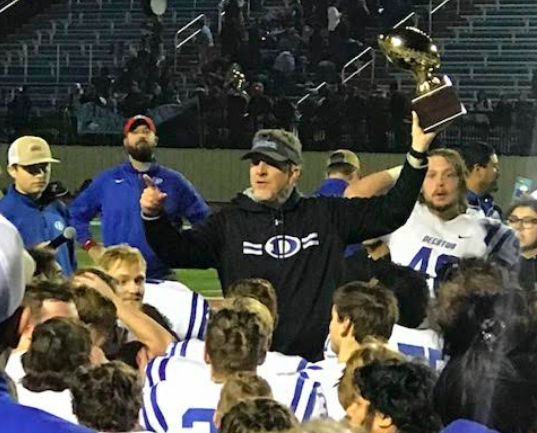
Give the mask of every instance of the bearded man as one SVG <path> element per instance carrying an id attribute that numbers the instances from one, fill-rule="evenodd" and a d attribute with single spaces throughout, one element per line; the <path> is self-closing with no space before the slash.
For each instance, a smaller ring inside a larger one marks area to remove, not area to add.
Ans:
<path id="1" fill-rule="evenodd" d="M 147 263 L 147 278 L 152 279 L 173 279 L 173 275 L 169 267 L 158 258 L 146 241 L 143 224 L 140 218 L 140 196 L 145 187 L 143 176 L 147 174 L 169 198 L 166 211 L 177 228 L 181 227 L 183 218 L 194 224 L 206 218 L 210 210 L 204 200 L 189 181 L 180 173 L 165 167 L 157 163 L 154 156 L 154 151 L 158 141 L 155 124 L 152 119 L 146 116 L 138 115 L 128 120 L 125 125 L 123 145 L 128 154 L 128 158 L 123 164 L 109 169 L 97 175 L 89 186 L 76 198 L 70 209 L 73 224 L 77 230 L 77 240 L 94 261 L 98 260 L 104 251 L 104 246 L 117 245 L 125 243 L 140 250 Z M 93 238 L 89 228 L 90 221 L 100 212 L 101 220 L 103 246 Z"/>

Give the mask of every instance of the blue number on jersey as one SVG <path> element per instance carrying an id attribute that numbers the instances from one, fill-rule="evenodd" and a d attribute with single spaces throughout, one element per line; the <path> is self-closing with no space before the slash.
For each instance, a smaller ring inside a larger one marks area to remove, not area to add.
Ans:
<path id="1" fill-rule="evenodd" d="M 430 366 L 435 369 L 437 368 L 437 364 L 441 359 L 441 351 L 436 349 L 428 348 L 426 354 L 426 348 L 424 347 L 406 344 L 398 343 L 398 347 L 399 351 L 405 355 L 416 358 L 428 359 Z"/>
<path id="2" fill-rule="evenodd" d="M 432 248 L 428 247 L 422 247 L 414 257 L 409 264 L 409 267 L 427 275 L 427 271 L 432 251 Z M 434 269 L 435 275 L 439 275 L 442 268 L 448 264 L 459 261 L 459 258 L 455 256 L 444 254 L 439 255 L 435 264 Z M 438 287 L 438 283 L 435 277 L 433 286 L 436 294 Z"/>
<path id="3" fill-rule="evenodd" d="M 210 433 L 217 433 L 217 429 L 213 422 L 213 420 L 215 409 L 191 408 L 186 411 L 183 415 L 182 420 L 182 424 L 183 428 L 192 428 L 194 423 L 210 423 Z"/>

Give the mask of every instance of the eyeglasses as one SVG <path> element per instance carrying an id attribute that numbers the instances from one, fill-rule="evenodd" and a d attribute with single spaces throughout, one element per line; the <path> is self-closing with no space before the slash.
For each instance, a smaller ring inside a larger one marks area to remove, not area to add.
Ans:
<path id="1" fill-rule="evenodd" d="M 524 228 L 527 229 L 533 228 L 537 223 L 537 218 L 525 217 L 527 218 L 518 218 L 514 216 L 510 216 L 507 220 L 508 224 L 512 226 L 519 225 Z"/>
<path id="2" fill-rule="evenodd" d="M 36 176 L 42 173 L 47 174 L 50 170 L 50 164 L 48 163 L 43 163 L 41 164 L 34 164 L 26 166 L 20 165 L 21 168 L 28 173 L 33 176 Z"/>

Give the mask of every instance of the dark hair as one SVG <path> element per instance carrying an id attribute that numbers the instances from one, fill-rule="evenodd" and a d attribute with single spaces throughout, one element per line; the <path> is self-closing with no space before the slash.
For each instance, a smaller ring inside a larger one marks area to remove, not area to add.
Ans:
<path id="1" fill-rule="evenodd" d="M 386 340 L 390 338 L 394 324 L 397 322 L 398 316 L 397 300 L 392 292 L 380 285 L 372 287 L 366 283 L 358 282 L 350 282 L 336 289 L 333 298 L 333 303 L 341 321 L 347 318 L 352 322 L 353 326 L 354 337 L 359 344 L 368 336 L 372 336 Z"/>
<path id="2" fill-rule="evenodd" d="M 260 398 L 241 402 L 231 408 L 222 418 L 219 433 L 241 433 L 264 432 L 284 431 L 292 428 L 298 426 L 298 422 L 295 416 L 290 409 L 274 400 L 266 398 Z"/>
<path id="3" fill-rule="evenodd" d="M 441 427 L 440 419 L 433 409 L 432 396 L 436 378 L 434 372 L 425 365 L 413 362 L 385 361 L 386 362 L 373 361 L 373 362 L 355 371 L 354 381 L 362 397 L 370 402 L 369 412 L 377 412 L 390 417 L 400 433 L 437 433 Z"/>
<path id="4" fill-rule="evenodd" d="M 507 218 L 511 215 L 514 210 L 519 208 L 521 207 L 525 207 L 529 208 L 536 213 L 537 213 L 537 200 L 532 198 L 524 198 L 513 203 L 509 208 L 506 213 L 505 217 Z"/>
<path id="5" fill-rule="evenodd" d="M 536 356 L 534 352 L 519 353 L 510 355 L 498 350 L 491 350 L 483 342 L 472 347 L 462 355 L 451 358 L 443 370 L 434 390 L 434 407 L 445 425 L 457 419 L 463 418 L 481 423 L 495 430 L 507 433 L 523 433 L 534 431 L 537 426 L 537 382 L 535 378 Z"/>
<path id="6" fill-rule="evenodd" d="M 276 292 L 272 284 L 267 280 L 260 278 L 250 278 L 248 279 L 241 279 L 234 282 L 229 286 L 225 294 L 226 299 L 227 298 L 249 297 L 257 300 L 267 307 L 273 318 L 274 322 L 274 328 L 276 327 L 279 319 L 278 314 L 277 297 Z"/>
<path id="7" fill-rule="evenodd" d="M 476 340 L 479 336 L 483 322 L 490 319 L 498 319 L 511 324 L 513 331 L 509 344 L 515 346 L 526 336 L 529 323 L 528 304 L 521 291 L 517 289 L 503 289 L 502 280 L 496 275 L 497 271 L 489 264 L 477 259 L 463 260 L 455 276 L 449 281 L 441 286 L 435 313 L 436 320 L 444 339 L 444 355 L 455 356 L 464 353 Z"/>
<path id="8" fill-rule="evenodd" d="M 389 261 L 385 261 L 376 273 L 375 277 L 382 285 L 393 291 L 398 302 L 399 316 L 398 324 L 408 328 L 417 328 L 424 320 L 427 316 L 429 301 L 429 290 L 426 278 L 423 274 L 406 266 L 399 265 Z"/>
<path id="9" fill-rule="evenodd" d="M 145 314 L 151 318 L 172 335 L 176 341 L 180 341 L 180 339 L 172 327 L 170 320 L 155 307 L 149 304 L 142 304 L 141 311 Z"/>
<path id="10" fill-rule="evenodd" d="M 340 173 L 346 176 L 349 176 L 358 171 L 358 168 L 351 164 L 347 163 L 336 163 L 328 166 L 327 167 L 326 171 L 327 175 L 331 175 L 333 174 Z"/>
<path id="11" fill-rule="evenodd" d="M 74 302 L 74 292 L 72 284 L 68 281 L 57 279 L 59 280 L 33 280 L 26 288 L 23 300 L 23 305 L 29 308 L 33 316 L 35 317 L 39 316 L 41 308 L 44 302 L 50 300 L 69 303 L 70 302 Z"/>
<path id="12" fill-rule="evenodd" d="M 211 312 L 208 322 L 206 337 L 206 351 L 209 356 L 213 370 L 223 374 L 231 374 L 240 371 L 255 371 L 258 365 L 265 355 L 267 348 L 267 337 L 264 325 L 258 315 L 245 310 L 236 310 L 228 308 L 222 308 Z"/>
<path id="13" fill-rule="evenodd" d="M 74 298 L 77 308 L 80 320 L 89 326 L 93 330 L 105 339 L 101 345 L 101 347 L 114 336 L 117 326 L 117 309 L 114 303 L 109 299 L 102 295 L 94 289 L 83 285 L 76 288 L 74 292 Z"/>
<path id="14" fill-rule="evenodd" d="M 473 170 L 475 165 L 478 165 L 485 168 L 488 164 L 492 155 L 496 153 L 493 147 L 486 143 L 481 141 L 477 141 L 479 142 L 474 142 L 470 145 L 464 145 L 457 149 L 462 157 L 466 165 L 468 171 L 470 174 Z"/>
<path id="15" fill-rule="evenodd" d="M 114 361 L 91 369 L 81 369 L 77 374 L 71 390 L 73 398 L 72 402 L 73 412 L 80 423 L 97 431 L 116 432 L 133 431 L 137 423 L 138 415 L 142 405 L 142 388 L 135 370 L 120 361 Z"/>
<path id="16" fill-rule="evenodd" d="M 51 280 L 61 278 L 59 265 L 56 259 L 56 255 L 52 249 L 45 247 L 37 247 L 26 250 L 34 260 L 36 267 L 33 276 L 36 277 Z"/>
<path id="17" fill-rule="evenodd" d="M 89 366 L 92 347 L 90 332 L 79 320 L 60 318 L 53 318 L 36 326 L 33 332 L 30 348 L 22 357 L 22 364 L 26 374 L 22 381 L 23 386 L 31 391 L 38 392 L 49 390 L 54 391 L 62 391 L 68 388 L 75 372 L 80 366 Z"/>
<path id="18" fill-rule="evenodd" d="M 118 352 L 115 355 L 115 360 L 123 362 L 138 371 L 139 367 L 137 360 L 137 356 L 141 349 L 145 347 L 145 345 L 138 341 L 131 341 L 126 343 L 125 343 L 120 347 Z"/>

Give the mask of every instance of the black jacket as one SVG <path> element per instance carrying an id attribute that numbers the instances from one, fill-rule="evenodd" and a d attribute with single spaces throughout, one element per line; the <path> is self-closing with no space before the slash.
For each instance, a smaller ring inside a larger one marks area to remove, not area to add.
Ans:
<path id="1" fill-rule="evenodd" d="M 407 162 L 397 183 L 386 196 L 367 199 L 348 199 L 328 197 L 304 198 L 296 190 L 279 210 L 252 200 L 244 194 L 239 194 L 233 201 L 231 206 L 209 216 L 207 220 L 182 233 L 177 232 L 165 217 L 144 221 L 148 241 L 158 256 L 172 267 L 191 268 L 217 268 L 223 289 L 236 280 L 243 278 L 265 278 L 274 285 L 278 298 L 279 322 L 273 341 L 273 349 L 288 354 L 300 355 L 310 360 L 319 360 L 322 356 L 323 345 L 328 330 L 333 292 L 344 279 L 344 246 L 390 233 L 405 223 L 415 204 L 426 170 L 412 168 Z"/>

